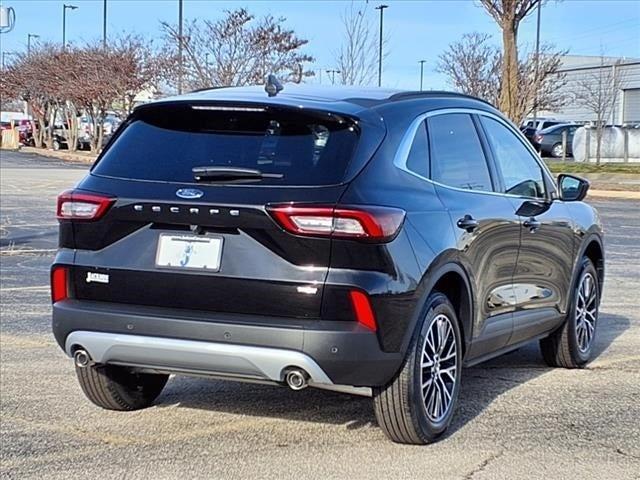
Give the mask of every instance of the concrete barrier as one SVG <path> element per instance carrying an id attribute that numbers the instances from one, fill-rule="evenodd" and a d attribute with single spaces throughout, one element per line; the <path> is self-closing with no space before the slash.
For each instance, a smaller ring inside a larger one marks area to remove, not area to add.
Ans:
<path id="1" fill-rule="evenodd" d="M 624 163 L 629 162 L 640 163 L 640 129 L 635 128 L 617 127 L 604 127 L 601 147 L 601 163 Z M 575 132 L 573 140 L 573 154 L 575 162 L 596 162 L 597 138 L 596 129 L 592 127 L 581 127 Z"/>

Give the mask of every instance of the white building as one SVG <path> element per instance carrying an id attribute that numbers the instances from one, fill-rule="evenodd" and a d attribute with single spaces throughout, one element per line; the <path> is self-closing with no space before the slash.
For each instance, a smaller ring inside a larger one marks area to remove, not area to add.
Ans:
<path id="1" fill-rule="evenodd" d="M 548 116 L 564 121 L 574 121 L 583 122 L 596 120 L 596 114 L 572 99 L 579 86 L 585 79 L 596 81 L 599 70 L 604 69 L 613 69 L 608 78 L 613 78 L 613 72 L 620 77 L 617 100 L 606 123 L 619 125 L 625 123 L 640 122 L 640 59 L 634 58 L 605 57 L 595 56 L 580 56 L 566 55 L 563 59 L 559 72 L 565 75 L 566 85 L 562 88 L 569 100 L 566 105 L 557 111 L 550 111 L 540 112 L 540 116 Z"/>

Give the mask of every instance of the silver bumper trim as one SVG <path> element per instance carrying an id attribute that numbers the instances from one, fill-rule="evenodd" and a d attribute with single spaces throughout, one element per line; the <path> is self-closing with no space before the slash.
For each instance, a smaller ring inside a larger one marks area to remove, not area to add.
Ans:
<path id="1" fill-rule="evenodd" d="M 88 352 L 93 362 L 125 365 L 151 369 L 204 374 L 238 380 L 245 380 L 279 382 L 284 382 L 284 372 L 289 366 L 303 369 L 310 375 L 309 384 L 314 387 L 371 397 L 371 389 L 366 387 L 357 387 L 333 384 L 321 367 L 310 356 L 297 351 L 273 348 L 198 341 L 136 335 L 85 331 L 74 331 L 68 335 L 65 344 L 66 355 L 72 356 L 75 349 L 81 347 Z"/>

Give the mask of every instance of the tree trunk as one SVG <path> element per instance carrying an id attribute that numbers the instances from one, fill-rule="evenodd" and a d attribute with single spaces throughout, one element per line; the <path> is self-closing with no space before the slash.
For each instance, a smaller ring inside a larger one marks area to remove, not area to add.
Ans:
<path id="1" fill-rule="evenodd" d="M 514 18 L 506 18 L 502 27 L 503 39 L 503 49 L 504 53 L 502 65 L 502 77 L 499 104 L 500 110 L 513 121 L 517 122 L 521 119 L 517 118 L 518 72 L 517 45 L 517 24 Z"/>

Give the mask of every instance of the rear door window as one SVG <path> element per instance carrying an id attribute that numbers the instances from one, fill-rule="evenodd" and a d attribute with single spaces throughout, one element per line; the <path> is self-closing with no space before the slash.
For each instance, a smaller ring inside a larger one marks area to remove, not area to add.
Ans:
<path id="1" fill-rule="evenodd" d="M 218 166 L 256 169 L 264 173 L 280 174 L 281 178 L 263 178 L 259 184 L 286 185 L 327 185 L 341 183 L 358 141 L 358 128 L 352 120 L 335 115 L 302 113 L 297 111 L 272 108 L 177 105 L 145 109 L 138 112 L 131 123 L 121 132 L 91 172 L 97 175 L 131 179 L 194 183 L 192 168 Z"/>
<path id="2" fill-rule="evenodd" d="M 428 119 L 429 137 L 431 141 L 431 178 L 435 181 L 453 187 L 472 190 L 492 191 L 493 189 L 487 162 L 474 124 L 470 114 L 441 114 Z"/>

